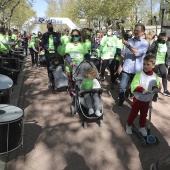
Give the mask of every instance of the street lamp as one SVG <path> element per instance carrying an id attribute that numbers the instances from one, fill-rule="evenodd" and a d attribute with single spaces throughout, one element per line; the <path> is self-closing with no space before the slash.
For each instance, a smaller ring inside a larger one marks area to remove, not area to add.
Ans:
<path id="1" fill-rule="evenodd" d="M 153 1 L 151 0 L 151 26 L 153 24 L 152 19 L 152 9 Z"/>
<path id="2" fill-rule="evenodd" d="M 157 16 L 154 16 L 155 21 L 156 25 L 156 36 L 157 34 L 157 26 L 159 19 Z"/>

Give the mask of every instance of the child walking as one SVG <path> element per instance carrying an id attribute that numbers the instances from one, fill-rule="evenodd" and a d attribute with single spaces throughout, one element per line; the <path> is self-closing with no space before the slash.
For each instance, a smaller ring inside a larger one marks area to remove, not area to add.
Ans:
<path id="1" fill-rule="evenodd" d="M 36 35 L 30 42 L 28 47 L 29 47 L 30 52 L 31 56 L 32 66 L 34 67 L 38 66 L 38 51 L 39 43 L 39 39 Z"/>
<path id="2" fill-rule="evenodd" d="M 147 136 L 147 132 L 145 128 L 147 114 L 148 112 L 149 103 L 152 98 L 152 95 L 154 94 L 149 94 L 149 91 L 153 91 L 158 92 L 159 83 L 157 74 L 152 71 L 155 66 L 156 58 L 154 55 L 150 54 L 149 54 L 145 56 L 143 66 L 143 71 L 141 71 L 137 72 L 131 84 L 131 91 L 134 95 L 131 111 L 127 121 L 126 130 L 127 134 L 132 134 L 132 129 L 131 127 L 135 118 L 137 117 L 139 111 L 140 111 L 139 126 L 139 131 L 143 136 Z M 145 94 L 142 93 L 144 92 Z"/>

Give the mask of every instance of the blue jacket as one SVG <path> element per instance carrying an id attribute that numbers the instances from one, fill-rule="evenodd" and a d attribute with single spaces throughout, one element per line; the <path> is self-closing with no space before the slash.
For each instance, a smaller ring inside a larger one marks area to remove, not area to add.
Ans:
<path id="1" fill-rule="evenodd" d="M 48 50 L 49 46 L 49 37 L 51 33 L 53 35 L 53 37 L 55 50 L 57 50 L 58 46 L 61 45 L 60 37 L 58 33 L 56 32 L 52 32 L 54 33 L 45 32 L 47 33 L 44 33 L 41 40 L 43 41 L 41 41 L 42 45 L 42 47 L 46 50 L 44 51 Z"/>

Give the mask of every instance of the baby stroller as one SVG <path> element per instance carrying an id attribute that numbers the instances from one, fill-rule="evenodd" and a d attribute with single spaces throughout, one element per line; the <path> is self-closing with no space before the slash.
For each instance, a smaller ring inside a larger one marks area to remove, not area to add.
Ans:
<path id="1" fill-rule="evenodd" d="M 96 68 L 94 64 L 92 62 L 86 61 L 84 61 L 80 63 L 80 64 L 73 67 L 72 75 L 74 83 L 75 83 L 75 96 L 72 96 L 72 103 L 70 107 L 70 110 L 72 117 L 77 111 L 82 119 L 82 125 L 85 130 L 87 127 L 87 121 L 97 121 L 99 127 L 102 127 L 103 121 L 103 102 L 101 98 L 102 90 L 102 88 L 98 89 L 84 90 L 80 90 L 80 87 L 81 83 L 85 77 L 86 71 L 91 68 Z M 86 103 L 84 97 L 85 94 L 89 93 L 91 94 L 89 95 L 93 95 L 93 93 L 97 93 L 99 95 L 100 107 L 101 116 L 99 117 L 94 114 L 90 115 L 89 116 L 88 111 Z"/>
<path id="2" fill-rule="evenodd" d="M 51 72 L 50 75 L 51 82 L 52 86 L 51 89 L 52 87 L 52 93 L 56 94 L 55 93 L 56 91 L 60 92 L 65 91 L 68 89 L 68 78 L 64 71 L 64 65 L 62 63 L 55 65 L 54 61 L 56 60 L 54 59 L 53 59 L 50 64 L 51 64 L 50 68 L 49 68 Z M 60 57 L 61 59 L 61 56 Z"/>

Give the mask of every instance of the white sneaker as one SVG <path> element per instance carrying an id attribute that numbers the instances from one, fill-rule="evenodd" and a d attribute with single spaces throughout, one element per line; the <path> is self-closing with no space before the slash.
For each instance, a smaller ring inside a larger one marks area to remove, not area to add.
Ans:
<path id="1" fill-rule="evenodd" d="M 91 107 L 91 109 L 89 109 L 88 114 L 91 115 L 95 112 L 94 111 Z"/>
<path id="2" fill-rule="evenodd" d="M 96 110 L 95 113 L 96 116 L 100 117 L 102 114 L 99 110 Z"/>
<path id="3" fill-rule="evenodd" d="M 132 134 L 132 126 L 130 126 L 126 125 L 126 133 L 130 135 Z"/>
<path id="4" fill-rule="evenodd" d="M 146 127 L 141 127 L 140 129 L 139 127 L 139 131 L 143 136 L 147 136 L 147 132 L 145 128 Z"/>

